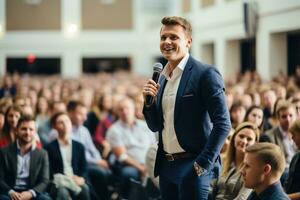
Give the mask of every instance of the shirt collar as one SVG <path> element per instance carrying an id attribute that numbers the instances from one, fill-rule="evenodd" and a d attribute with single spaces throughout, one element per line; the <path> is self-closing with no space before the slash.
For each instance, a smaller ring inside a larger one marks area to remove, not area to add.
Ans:
<path id="1" fill-rule="evenodd" d="M 189 57 L 189 53 L 186 53 L 186 54 L 180 62 L 175 68 L 173 71 L 173 76 L 174 74 L 174 72 L 178 71 L 178 70 L 182 72 L 183 72 L 187 63 Z M 163 73 L 161 74 L 165 76 L 167 80 L 170 80 L 170 75 L 172 72 L 170 70 L 169 63 L 167 63 L 164 68 L 162 72 Z"/>
<path id="2" fill-rule="evenodd" d="M 21 148 L 19 143 L 19 139 L 17 139 L 16 142 L 16 144 L 18 152 L 20 152 Z M 33 141 L 31 147 L 31 151 L 32 151 L 36 149 L 36 143 L 37 142 Z"/>
<path id="3" fill-rule="evenodd" d="M 283 127 L 279 126 L 280 133 L 283 138 L 287 138 L 288 136 L 288 132 L 286 132 L 281 128 Z"/>
<path id="4" fill-rule="evenodd" d="M 58 137 L 57 139 L 60 146 L 64 146 L 65 145 Z M 71 145 L 72 144 L 72 140 L 70 136 L 69 139 L 66 141 L 68 141 L 67 145 Z"/>

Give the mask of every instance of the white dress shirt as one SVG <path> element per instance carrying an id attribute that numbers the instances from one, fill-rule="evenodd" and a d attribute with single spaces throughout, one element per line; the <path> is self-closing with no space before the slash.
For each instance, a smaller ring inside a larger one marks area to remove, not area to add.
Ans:
<path id="1" fill-rule="evenodd" d="M 189 53 L 187 53 L 177 66 L 175 68 L 172 72 L 170 72 L 169 65 L 167 64 L 162 73 L 166 78 L 168 81 L 166 84 L 163 94 L 162 101 L 162 106 L 164 121 L 164 128 L 162 131 L 162 137 L 164 149 L 165 152 L 170 153 L 175 153 L 184 152 L 178 141 L 175 130 L 174 123 L 174 111 L 177 92 L 182 75 L 187 62 L 189 57 Z"/>

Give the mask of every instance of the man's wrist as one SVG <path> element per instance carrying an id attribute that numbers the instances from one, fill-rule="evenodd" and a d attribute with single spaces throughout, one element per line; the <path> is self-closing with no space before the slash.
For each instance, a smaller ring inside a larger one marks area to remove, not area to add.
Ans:
<path id="1" fill-rule="evenodd" d="M 37 196 L 35 191 L 31 189 L 29 191 L 32 195 L 33 199 L 34 198 Z"/>
<path id="2" fill-rule="evenodd" d="M 193 165 L 194 167 L 195 173 L 196 171 L 197 176 L 200 176 L 204 174 L 206 170 L 203 168 L 195 161 Z"/>

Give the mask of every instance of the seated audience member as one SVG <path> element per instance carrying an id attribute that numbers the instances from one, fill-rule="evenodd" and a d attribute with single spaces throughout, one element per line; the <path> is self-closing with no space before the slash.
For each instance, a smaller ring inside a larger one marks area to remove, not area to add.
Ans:
<path id="1" fill-rule="evenodd" d="M 246 110 L 246 108 L 240 103 L 242 102 L 237 102 L 233 104 L 230 109 L 230 118 L 232 125 L 233 129 L 235 129 L 239 124 L 243 122 L 245 116 Z"/>
<path id="2" fill-rule="evenodd" d="M 11 76 L 7 75 L 6 74 L 3 78 L 2 85 L 0 87 L 0 98 L 6 97 L 9 96 L 14 97 L 16 94 L 16 88 L 13 84 Z"/>
<path id="3" fill-rule="evenodd" d="M 57 132 L 55 129 L 51 128 L 51 126 L 50 117 L 47 121 L 39 125 L 38 129 L 41 140 L 44 145 L 46 145 L 57 138 Z M 52 116 L 55 114 L 59 112 L 66 112 L 66 106 L 64 102 L 62 101 L 55 101 L 50 104 L 50 115 L 48 116 Z"/>
<path id="4" fill-rule="evenodd" d="M 49 163 L 47 154 L 45 150 L 36 148 L 35 136 L 36 132 L 36 125 L 34 119 L 30 116 L 22 116 L 18 121 L 16 128 L 16 141 L 4 148 L 0 152 L 0 199 L 41 199 L 45 200 L 50 198 L 45 192 L 48 186 L 49 180 Z"/>
<path id="5" fill-rule="evenodd" d="M 96 146 L 105 157 L 108 155 L 111 149 L 109 144 L 106 139 L 106 133 L 108 129 L 112 124 L 115 119 L 113 118 L 115 118 L 112 113 L 112 95 L 108 94 L 103 94 L 100 98 L 98 104 L 99 114 L 99 119 L 95 127 L 94 131 L 93 140 Z"/>
<path id="6" fill-rule="evenodd" d="M 244 161 L 244 166 L 242 172 L 245 187 L 255 189 L 248 198 L 248 200 L 288 200 L 289 198 L 283 190 L 280 182 L 280 178 L 285 168 L 285 162 L 284 155 L 281 150 L 277 145 L 270 143 L 257 143 L 253 145 L 248 147 L 247 146 Z"/>
<path id="7" fill-rule="evenodd" d="M 242 122 L 236 129 L 231 138 L 228 149 L 224 158 L 224 167 L 222 175 L 217 182 L 213 189 L 212 198 L 218 200 L 247 199 L 248 195 L 250 194 L 251 190 L 244 187 L 242 176 L 240 172 L 242 167 L 246 147 L 252 145 L 259 140 L 259 131 L 257 127 L 253 124 L 248 122 Z"/>
<path id="8" fill-rule="evenodd" d="M 96 193 L 102 199 L 108 199 L 108 189 L 107 187 L 109 183 L 111 176 L 111 172 L 109 168 L 108 162 L 104 159 L 103 159 L 93 143 L 91 135 L 88 130 L 83 124 L 86 119 L 87 115 L 87 109 L 81 102 L 77 101 L 70 101 L 67 106 L 68 116 L 70 117 L 72 124 L 72 131 L 71 138 L 76 141 L 82 143 L 85 148 L 85 152 L 87 163 L 87 168 L 90 179 Z"/>
<path id="9" fill-rule="evenodd" d="M 275 91 L 271 89 L 265 89 L 267 90 L 263 91 L 262 98 L 262 102 L 264 109 L 263 108 L 264 114 L 264 122 L 265 120 L 264 127 L 264 131 L 268 130 L 272 128 L 272 125 L 269 120 L 270 120 L 272 116 L 275 111 L 275 107 L 276 99 L 277 99 Z"/>
<path id="10" fill-rule="evenodd" d="M 260 141 L 263 142 L 270 142 L 279 146 L 281 150 L 284 154 L 286 159 L 286 167 L 285 171 L 281 180 L 283 184 L 288 172 L 288 168 L 290 164 L 292 158 L 296 152 L 297 148 L 292 139 L 291 134 L 290 132 L 289 134 L 289 129 L 291 125 L 296 119 L 296 113 L 295 108 L 293 104 L 287 101 L 283 101 L 278 107 L 276 111 L 276 114 L 279 121 L 279 125 L 268 131 L 264 134 L 261 137 Z"/>
<path id="11" fill-rule="evenodd" d="M 134 101 L 127 97 L 125 97 L 119 101 L 118 106 L 118 110 L 119 118 L 109 129 L 107 135 L 107 139 L 110 144 L 112 148 L 112 152 L 115 154 L 118 161 L 118 166 L 116 170 L 116 175 L 120 176 L 121 182 L 121 196 L 126 199 L 130 190 L 129 185 L 130 178 L 137 180 L 141 180 L 146 177 L 146 169 L 145 164 L 146 154 L 151 144 L 155 143 L 155 135 L 148 128 L 145 122 L 141 120 L 137 120 L 135 117 L 135 108 Z"/>
<path id="12" fill-rule="evenodd" d="M 5 112 L 4 112 L 0 110 L 0 138 L 1 138 L 4 125 L 5 121 Z"/>
<path id="13" fill-rule="evenodd" d="M 43 144 L 44 145 L 48 144 L 48 135 L 50 131 L 50 126 L 48 126 L 49 120 L 50 122 L 48 109 L 49 105 L 48 100 L 44 97 L 42 96 L 37 99 L 36 112 L 36 121 L 38 128 L 38 133 L 40 137 Z"/>
<path id="14" fill-rule="evenodd" d="M 290 164 L 289 172 L 287 180 L 285 184 L 285 190 L 289 197 L 293 200 L 300 199 L 300 152 L 298 151 L 293 158 Z M 299 151 L 300 147 L 300 119 L 297 119 L 291 126 L 289 130 L 291 132 L 292 136 L 293 139 L 298 148 Z"/>
<path id="15" fill-rule="evenodd" d="M 0 134 L 0 148 L 4 147 L 13 142 L 15 142 L 16 134 L 16 129 L 18 121 L 21 116 L 22 112 L 22 109 L 18 106 L 13 105 L 9 106 L 5 114 L 5 118 L 4 125 L 2 132 Z"/>
<path id="16" fill-rule="evenodd" d="M 86 200 L 90 199 L 89 188 L 86 183 L 86 179 L 85 176 L 87 172 L 87 165 L 85 157 L 85 150 L 82 144 L 71 139 L 72 125 L 70 119 L 66 113 L 60 112 L 52 115 L 51 121 L 52 127 L 56 129 L 58 133 L 58 138 L 50 143 L 46 148 L 48 152 L 50 164 L 50 173 L 56 188 L 53 195 L 57 199 L 62 199 L 67 200 L 71 197 L 73 199 L 77 199 Z"/>
<path id="17" fill-rule="evenodd" d="M 253 105 L 255 106 L 251 106 L 246 112 L 246 114 L 244 120 L 245 122 L 250 122 L 254 124 L 258 127 L 260 131 L 264 131 L 262 130 L 263 128 L 263 109 L 261 107 L 257 106 Z"/>

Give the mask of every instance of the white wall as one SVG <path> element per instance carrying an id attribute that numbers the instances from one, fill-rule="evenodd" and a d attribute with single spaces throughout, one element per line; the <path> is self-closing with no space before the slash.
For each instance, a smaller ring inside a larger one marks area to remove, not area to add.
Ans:
<path id="1" fill-rule="evenodd" d="M 187 16 L 196 16 L 194 19 L 194 39 L 197 43 L 194 47 L 196 52 L 201 56 L 201 46 L 211 42 L 215 44 L 215 61 L 218 68 L 224 76 L 230 76 L 240 68 L 240 56 L 239 41 L 246 38 L 243 22 L 243 0 L 238 0 L 232 1 L 218 0 L 216 5 L 202 9 L 200 6 Z M 286 36 L 289 31 L 300 30 L 300 0 L 257 0 L 258 12 L 258 29 L 256 39 L 256 68 L 260 75 L 265 79 L 269 79 L 277 74 L 281 71 L 287 73 L 287 42 Z M 198 0 L 193 0 L 193 2 L 196 6 Z"/>
<path id="2" fill-rule="evenodd" d="M 3 32 L 0 36 L 0 74 L 5 73 L 5 60 L 7 56 L 27 56 L 30 52 L 39 56 L 60 57 L 62 61 L 62 76 L 78 77 L 81 73 L 82 58 L 95 56 L 114 57 L 127 56 L 131 58 L 133 72 L 150 76 L 152 72 L 152 65 L 154 58 L 160 56 L 159 47 L 159 38 L 160 20 L 163 15 L 181 15 L 181 0 L 172 0 L 172 7 L 164 13 L 156 13 L 146 12 L 142 8 L 146 0 L 133 0 L 133 9 L 134 29 L 130 31 L 80 31 L 80 4 L 81 0 L 62 0 L 62 21 L 63 27 L 62 31 L 42 32 Z M 191 12 L 184 15 L 193 23 L 193 41 L 192 50 L 194 57 L 200 60 L 202 55 L 213 57 L 216 65 L 224 76 L 232 76 L 240 67 L 240 54 L 239 41 L 246 38 L 243 22 L 243 0 L 217 0 L 214 6 L 203 9 L 199 5 L 200 0 L 191 0 L 192 7 Z M 286 48 L 286 36 L 289 31 L 300 30 L 300 0 L 257 0 L 258 5 L 259 23 L 256 39 L 256 64 L 257 70 L 264 79 L 269 79 L 280 71 L 286 72 L 287 65 Z M 66 36 L 67 28 L 70 23 L 78 24 L 79 32 L 73 38 Z M 5 26 L 5 0 L 0 0 L 0 25 Z M 213 44 L 214 55 L 207 55 L 211 51 L 201 48 L 207 44 Z"/>

